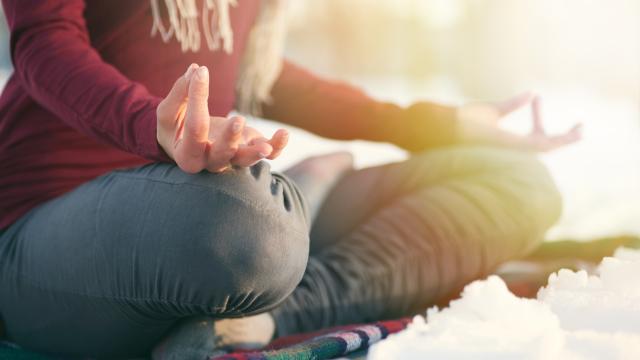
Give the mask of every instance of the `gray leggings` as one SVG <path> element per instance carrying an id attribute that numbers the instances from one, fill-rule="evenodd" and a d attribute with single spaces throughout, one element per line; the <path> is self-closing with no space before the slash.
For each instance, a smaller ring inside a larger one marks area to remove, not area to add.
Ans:
<path id="1" fill-rule="evenodd" d="M 559 195 L 545 168 L 529 154 L 494 149 L 462 147 L 429 151 L 403 162 L 355 171 L 343 177 L 329 195 L 311 227 L 300 191 L 286 177 L 270 172 L 267 163 L 222 174 L 186 174 L 170 164 L 157 164 L 109 173 L 29 212 L 0 236 L 0 309 L 9 339 L 29 348 L 54 353 L 113 357 L 143 355 L 181 318 L 200 315 L 229 318 L 271 311 L 276 321 L 278 334 L 282 335 L 334 325 L 405 316 L 421 310 L 475 278 L 481 278 L 505 260 L 522 255 L 536 245 L 560 213 Z"/>

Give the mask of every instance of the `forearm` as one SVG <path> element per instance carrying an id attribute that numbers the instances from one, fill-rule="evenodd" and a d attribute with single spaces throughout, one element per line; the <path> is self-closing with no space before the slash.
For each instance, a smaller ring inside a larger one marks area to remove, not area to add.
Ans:
<path id="1" fill-rule="evenodd" d="M 11 31 L 11 53 L 16 75 L 29 95 L 42 106 L 75 129 L 98 140 L 135 154 L 155 160 L 167 159 L 156 142 L 156 108 L 160 99 L 148 93 L 145 87 L 128 79 L 112 66 L 104 62 L 90 43 L 83 16 L 84 2 L 78 0 L 54 1 L 4 0 L 3 4 L 10 15 L 9 20 Z"/>
<path id="2" fill-rule="evenodd" d="M 417 151 L 432 147 L 450 144 L 454 141 L 455 121 L 455 108 L 428 103 L 420 103 L 407 108 L 373 99 L 357 88 L 343 83 L 322 79 L 286 61 L 282 73 L 272 90 L 273 102 L 264 107 L 264 115 L 268 118 L 297 126 L 325 137 L 342 140 L 360 139 L 374 141 L 390 142 L 412 151 Z"/>

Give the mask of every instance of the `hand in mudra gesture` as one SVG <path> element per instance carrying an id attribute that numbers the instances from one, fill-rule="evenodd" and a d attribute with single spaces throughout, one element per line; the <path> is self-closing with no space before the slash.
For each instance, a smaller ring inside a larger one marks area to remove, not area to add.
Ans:
<path id="1" fill-rule="evenodd" d="M 473 103 L 465 105 L 458 109 L 459 130 L 463 139 L 509 146 L 520 149 L 542 152 L 548 152 L 574 143 L 580 140 L 582 135 L 582 124 L 578 123 L 564 133 L 552 135 L 546 132 L 541 111 L 541 98 L 530 93 L 525 93 L 501 102 L 491 103 Z M 526 135 L 520 135 L 511 133 L 498 128 L 499 124 L 508 114 L 528 106 L 532 108 L 532 131 Z"/>
<path id="2" fill-rule="evenodd" d="M 209 116 L 208 107 L 209 85 L 209 73 L 207 68 L 192 64 L 184 75 L 176 81 L 167 97 L 157 107 L 157 139 L 159 144 L 184 172 L 195 173 L 205 170 L 212 172 L 221 172 L 233 166 L 248 167 L 263 159 L 275 159 L 287 144 L 288 132 L 283 129 L 278 130 L 271 139 L 267 139 L 258 131 L 245 125 L 245 121 L 240 115 L 229 118 Z"/>

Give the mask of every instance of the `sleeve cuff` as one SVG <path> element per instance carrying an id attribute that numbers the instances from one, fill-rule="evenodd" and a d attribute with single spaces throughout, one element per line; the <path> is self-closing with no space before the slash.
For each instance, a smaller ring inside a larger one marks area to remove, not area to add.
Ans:
<path id="1" fill-rule="evenodd" d="M 137 133 L 139 135 L 137 147 L 135 151 L 137 155 L 141 156 L 147 159 L 159 162 L 174 162 L 166 153 L 157 140 L 157 121 L 156 110 L 158 105 L 162 99 L 154 97 L 144 111 L 144 112 L 138 122 L 139 127 Z"/>
<path id="2" fill-rule="evenodd" d="M 426 149 L 450 145 L 456 142 L 456 108 L 454 107 L 425 102 L 420 102 L 402 110 L 401 121 L 397 126 L 400 126 L 401 131 L 396 131 L 392 142 L 401 147 L 413 152 L 421 151 Z"/>

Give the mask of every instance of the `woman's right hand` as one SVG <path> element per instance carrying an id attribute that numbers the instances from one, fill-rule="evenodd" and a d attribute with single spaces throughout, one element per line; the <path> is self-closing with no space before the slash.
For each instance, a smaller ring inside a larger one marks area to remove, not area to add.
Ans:
<path id="1" fill-rule="evenodd" d="M 221 172 L 233 166 L 250 166 L 265 158 L 270 159 L 276 158 L 287 144 L 289 134 L 283 129 L 278 130 L 271 139 L 265 138 L 256 130 L 245 125 L 245 120 L 238 116 L 229 118 L 219 117 L 211 117 L 208 110 L 209 78 L 208 68 L 192 64 L 184 75 L 176 81 L 168 96 L 157 107 L 157 140 L 160 145 L 182 170 L 189 173 L 195 173 L 205 170 L 212 172 Z"/>

